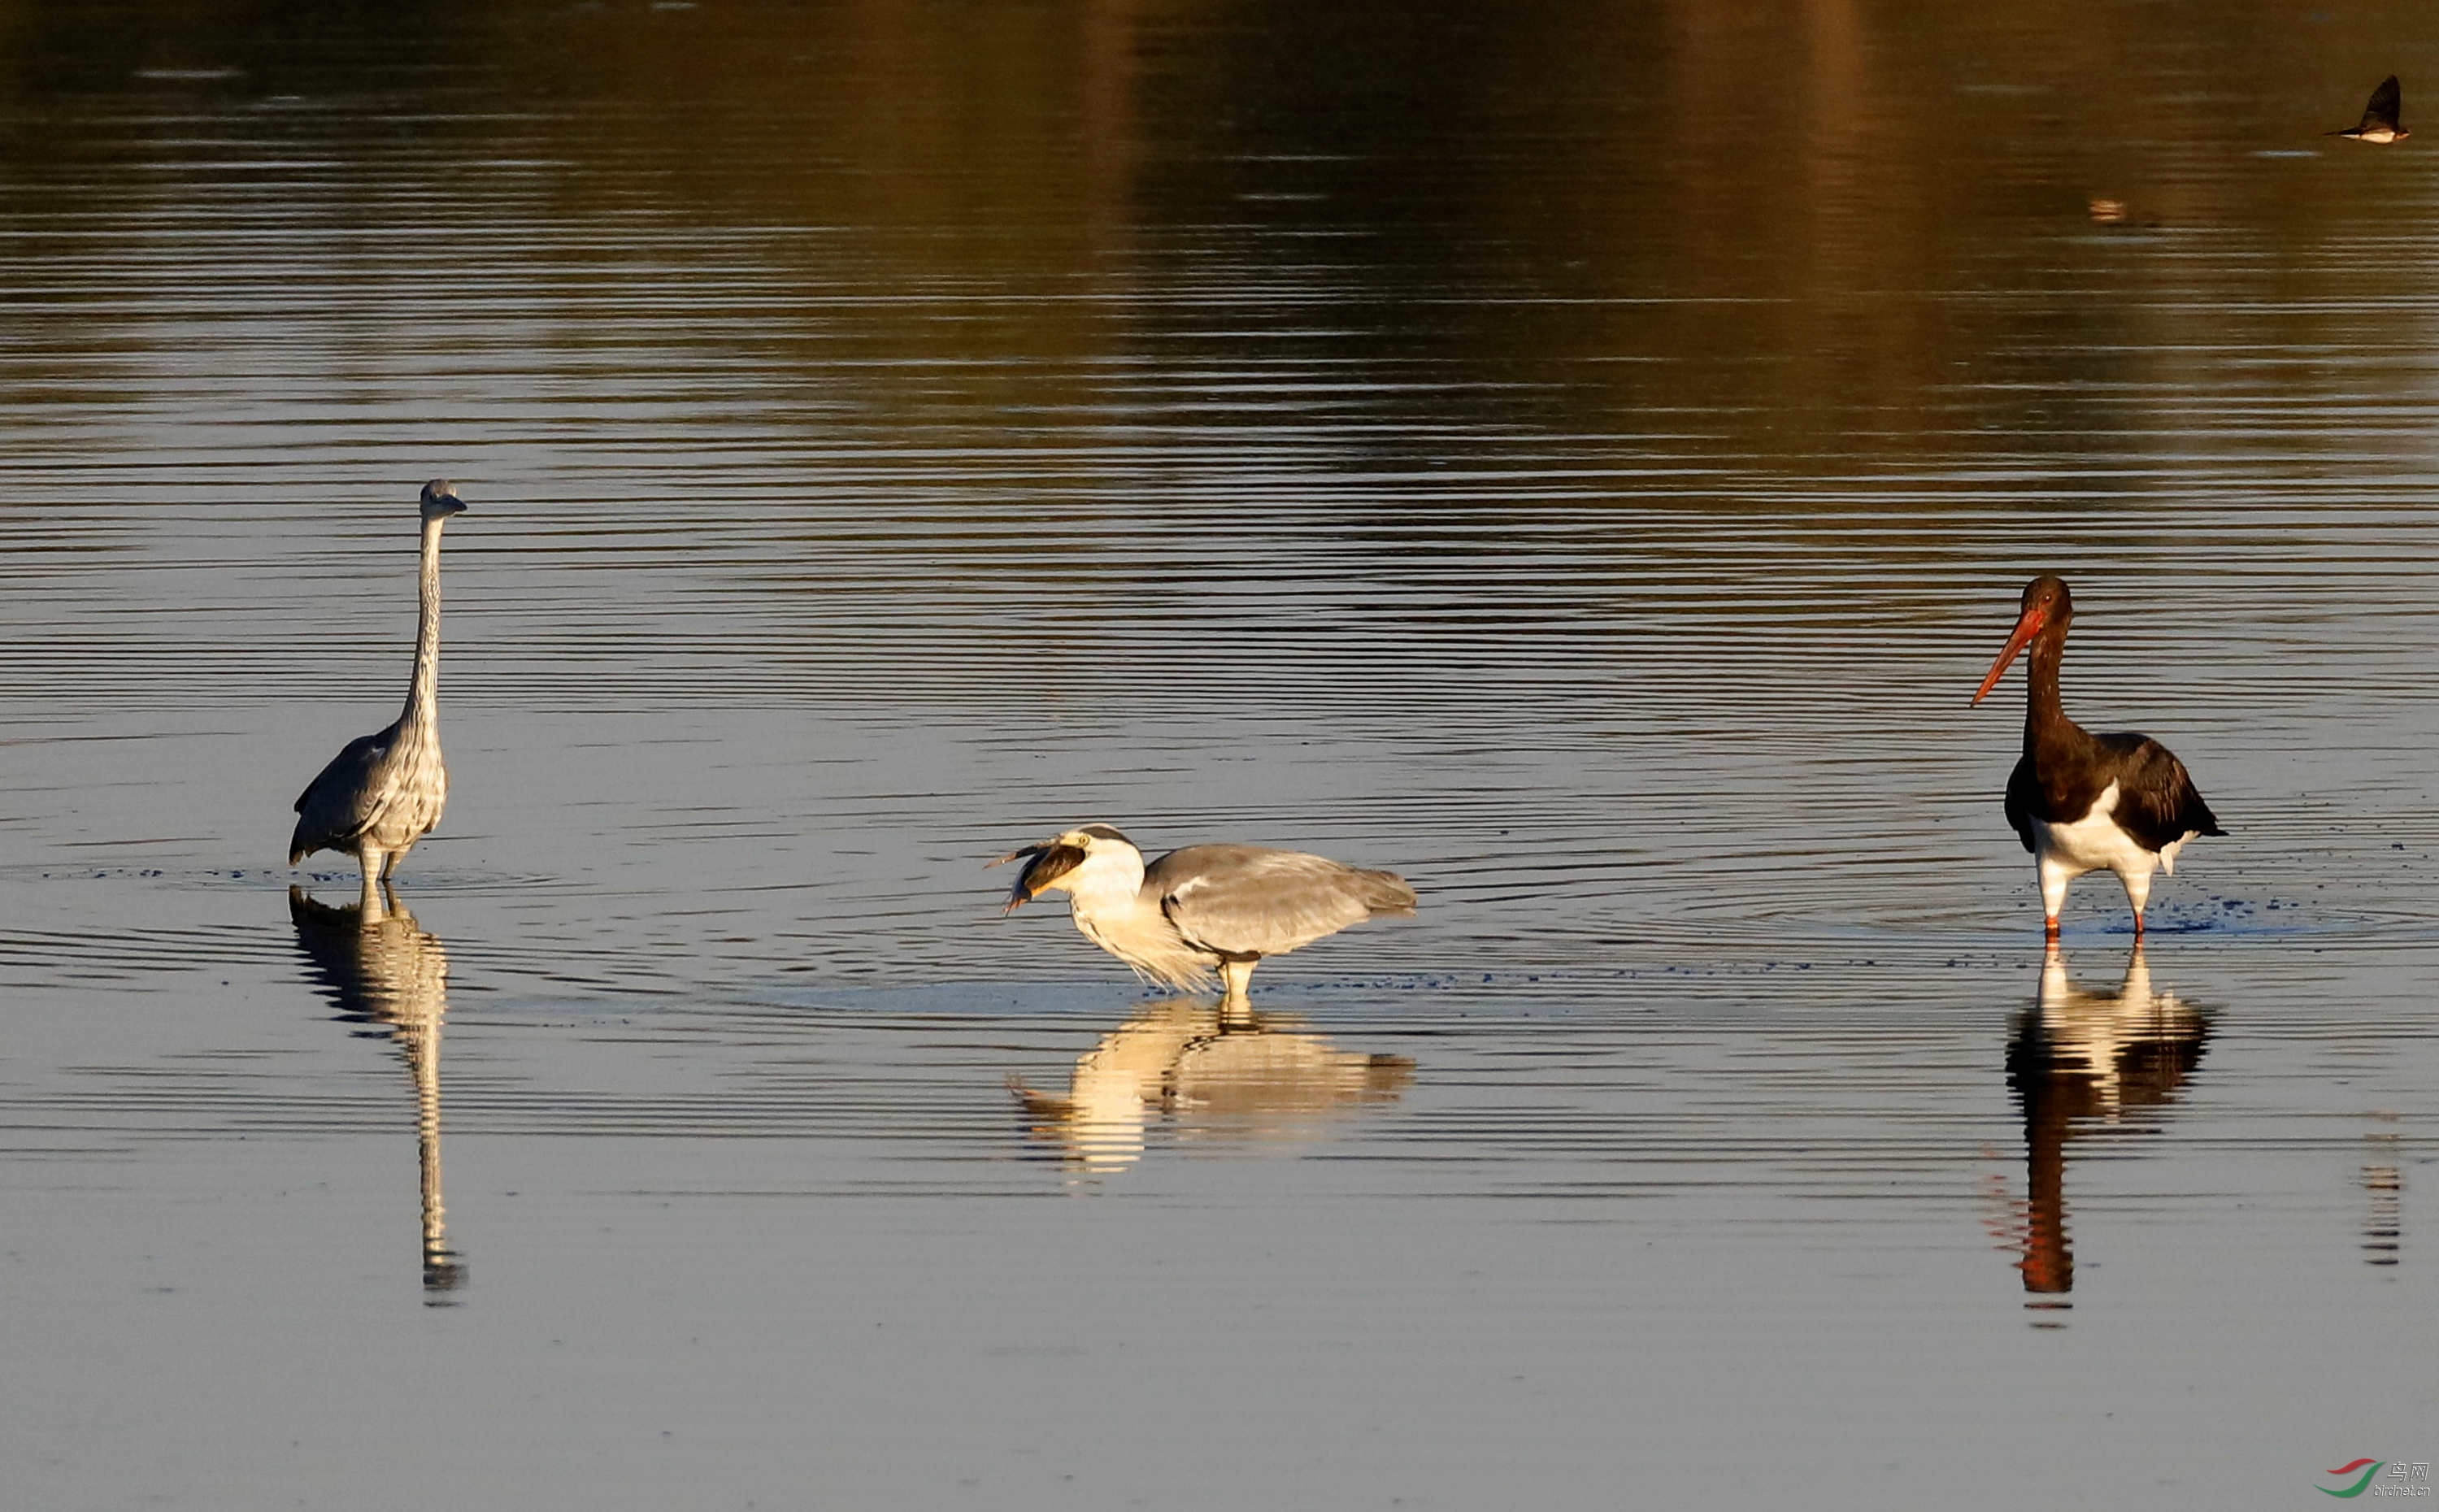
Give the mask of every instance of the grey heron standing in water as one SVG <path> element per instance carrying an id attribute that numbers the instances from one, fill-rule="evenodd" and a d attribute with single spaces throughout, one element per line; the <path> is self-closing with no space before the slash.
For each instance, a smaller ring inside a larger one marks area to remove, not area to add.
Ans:
<path id="1" fill-rule="evenodd" d="M 1174 851 L 1147 865 L 1141 851 L 1124 833 L 1106 824 L 1088 824 L 1002 858 L 992 865 L 1027 857 L 1004 913 L 1049 890 L 1066 890 L 1077 929 L 1146 980 L 1181 990 L 1206 987 L 1217 973 L 1230 1004 L 1244 1003 L 1251 971 L 1261 958 L 1291 951 L 1377 915 L 1410 915 L 1417 899 L 1412 886 L 1391 872 L 1355 868 L 1316 855 L 1233 844 L 1195 845 Z"/>
<path id="2" fill-rule="evenodd" d="M 347 744 L 298 797 L 289 863 L 293 866 L 317 850 L 329 849 L 356 856 L 362 868 L 364 898 L 369 913 L 378 881 L 385 880 L 400 859 L 440 820 L 447 793 L 447 776 L 437 732 L 436 688 L 440 618 L 439 551 L 445 521 L 466 508 L 450 483 L 436 480 L 424 486 L 420 505 L 419 615 L 413 673 L 401 715 L 392 725 Z"/>

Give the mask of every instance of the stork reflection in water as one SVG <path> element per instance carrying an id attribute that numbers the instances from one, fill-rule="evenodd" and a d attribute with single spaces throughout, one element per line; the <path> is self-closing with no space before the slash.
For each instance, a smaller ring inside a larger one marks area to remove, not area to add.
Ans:
<path id="1" fill-rule="evenodd" d="M 1077 1059 L 1065 1097 L 1036 1092 L 1013 1076 L 1008 1080 L 1035 1136 L 1060 1148 L 1070 1163 L 1096 1175 L 1122 1169 L 1140 1158 L 1154 1116 L 1185 1131 L 1266 1140 L 1308 1138 L 1321 1121 L 1341 1112 L 1396 1099 L 1412 1079 L 1415 1062 L 1403 1057 L 1344 1052 L 1292 1019 L 1260 1014 L 1242 1004 L 1154 1000 Z"/>
<path id="2" fill-rule="evenodd" d="M 347 1020 L 383 1026 L 404 1056 L 416 1093 L 421 1217 L 421 1268 L 428 1301 L 439 1306 L 464 1278 L 463 1265 L 447 1242 L 442 1186 L 439 1059 L 446 1004 L 447 958 L 440 940 L 421 929 L 384 882 L 358 906 L 333 907 L 320 903 L 294 885 L 289 890 L 290 913 L 300 946 L 324 994 Z"/>
<path id="3" fill-rule="evenodd" d="M 2171 1105 L 2203 1056 L 2208 1030 L 2207 1015 L 2154 987 L 2140 944 L 2132 950 L 2122 983 L 2113 990 L 2079 988 L 2071 984 L 2062 952 L 2054 945 L 2047 951 L 2034 1007 L 2019 1017 L 2006 1055 L 2007 1081 L 2021 1104 L 2027 1151 L 2027 1196 L 2007 1238 L 2020 1251 L 2024 1290 L 2039 1295 L 2063 1295 L 2073 1289 L 2073 1263 L 2065 1194 L 2067 1144 L 2094 1133 L 2146 1133 L 2135 1112 Z"/>
<path id="4" fill-rule="evenodd" d="M 447 481 L 427 483 L 421 495 L 418 627 L 410 686 L 400 718 L 387 728 L 349 742 L 309 785 L 294 805 L 298 815 L 288 860 L 292 867 L 317 850 L 328 849 L 357 856 L 363 872 L 362 904 L 368 912 L 377 906 L 376 882 L 386 880 L 400 859 L 437 825 L 445 806 L 448 780 L 437 731 L 436 687 L 440 617 L 439 551 L 445 521 L 466 508 Z"/>

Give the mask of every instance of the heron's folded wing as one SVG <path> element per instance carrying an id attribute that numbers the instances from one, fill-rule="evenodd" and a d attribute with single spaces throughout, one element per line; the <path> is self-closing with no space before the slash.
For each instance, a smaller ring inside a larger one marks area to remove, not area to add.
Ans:
<path id="1" fill-rule="evenodd" d="M 1167 855 L 1147 869 L 1147 886 L 1155 890 L 1165 914 L 1191 944 L 1231 955 L 1270 955 L 1290 951 L 1367 918 L 1375 912 L 1398 912 L 1412 908 L 1415 895 L 1401 881 L 1384 872 L 1360 870 L 1315 855 L 1243 845 L 1220 845 L 1190 847 Z"/>
<path id="2" fill-rule="evenodd" d="M 382 777 L 383 765 L 397 729 L 393 727 L 351 741 L 320 773 L 298 798 L 294 808 L 299 816 L 294 842 L 295 849 L 319 848 L 356 838 L 387 803 L 390 795 Z"/>

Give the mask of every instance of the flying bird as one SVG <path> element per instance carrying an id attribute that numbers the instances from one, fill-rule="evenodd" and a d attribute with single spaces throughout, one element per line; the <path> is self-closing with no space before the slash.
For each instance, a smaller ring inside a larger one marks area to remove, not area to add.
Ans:
<path id="1" fill-rule="evenodd" d="M 448 481 L 435 481 L 425 485 L 420 501 L 420 553 L 418 626 L 411 685 L 400 719 L 386 728 L 350 742 L 321 771 L 295 802 L 297 820 L 288 861 L 292 867 L 315 851 L 328 849 L 356 856 L 362 868 L 364 898 L 371 905 L 377 882 L 387 879 L 399 860 L 440 821 L 449 786 L 437 732 L 436 688 L 440 618 L 439 551 L 445 521 L 467 508 Z"/>
<path id="2" fill-rule="evenodd" d="M 2387 144 L 2406 139 L 2411 133 L 2400 122 L 2401 92 L 2398 79 L 2392 74 L 2378 85 L 2370 98 L 2360 123 L 2354 128 L 2338 130 L 2326 133 L 2376 144 Z"/>
<path id="3" fill-rule="evenodd" d="M 1148 982 L 1182 990 L 1206 987 L 1217 973 L 1229 1003 L 1243 1003 L 1252 969 L 1261 958 L 1291 951 L 1377 915 L 1410 915 L 1416 902 L 1415 891 L 1400 878 L 1387 871 L 1358 869 L 1316 855 L 1233 844 L 1196 845 L 1170 852 L 1147 866 L 1142 852 L 1124 833 L 1106 824 L 1088 824 L 1001 858 L 991 865 L 1026 858 L 1003 914 L 1053 889 L 1067 891 L 1077 929 Z"/>
<path id="4" fill-rule="evenodd" d="M 2138 734 L 2091 735 L 2066 716 L 2060 698 L 2059 670 L 2074 607 L 2067 583 L 2056 576 L 2042 575 L 2023 589 L 2019 621 L 1971 701 L 1978 705 L 2028 644 L 2032 649 L 2022 754 L 2007 783 L 2003 812 L 2027 850 L 2036 857 L 2048 938 L 2057 939 L 2059 913 L 2072 879 L 2101 868 L 2117 873 L 2131 905 L 2138 939 L 2154 870 L 2172 871 L 2178 850 L 2195 836 L 2225 834 L 2181 762 L 2157 741 Z"/>

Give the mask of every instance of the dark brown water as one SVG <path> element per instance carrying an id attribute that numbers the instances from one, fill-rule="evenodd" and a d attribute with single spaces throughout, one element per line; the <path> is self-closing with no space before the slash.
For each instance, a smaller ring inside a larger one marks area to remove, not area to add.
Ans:
<path id="1" fill-rule="evenodd" d="M 2439 86 L 2439 46 L 2414 8 L 1190 5 L 43 7 L 0 11 L 0 1441 L 15 1495 L 37 1506 L 1434 1505 L 2299 1503 L 2346 1461 L 2439 1459 L 2433 1225 L 2439 953 L 2436 158 L 2330 139 L 2384 73 Z M 1262 968 L 1251 1023 L 1140 992 L 1049 905 L 1001 919 L 992 855 L 1092 818 L 1147 841 L 1288 844 L 1403 872 L 1423 908 Z M 1998 813 L 2021 690 L 1965 707 L 2034 571 L 2075 584 L 2069 708 L 2171 743 L 2234 833 L 2188 847 L 2138 958 L 2115 882 L 2087 878 L 2045 964 L 2029 864 Z M 294 793 L 338 745 L 393 717 L 412 637 L 415 489 L 454 476 L 442 704 L 454 794 L 377 931 L 289 902 L 290 881 L 349 902 L 347 863 L 279 867 Z"/>

